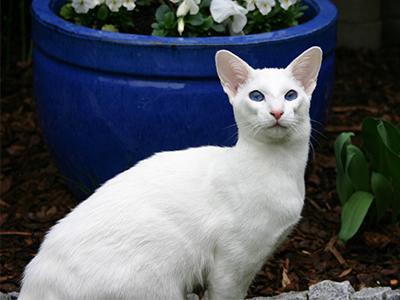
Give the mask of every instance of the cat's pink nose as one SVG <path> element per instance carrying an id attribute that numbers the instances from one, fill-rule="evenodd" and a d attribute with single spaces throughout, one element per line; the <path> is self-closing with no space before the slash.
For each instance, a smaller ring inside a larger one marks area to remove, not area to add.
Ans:
<path id="1" fill-rule="evenodd" d="M 280 119 L 284 112 L 282 111 L 272 111 L 269 113 L 273 116 L 274 116 L 275 119 L 278 120 Z"/>

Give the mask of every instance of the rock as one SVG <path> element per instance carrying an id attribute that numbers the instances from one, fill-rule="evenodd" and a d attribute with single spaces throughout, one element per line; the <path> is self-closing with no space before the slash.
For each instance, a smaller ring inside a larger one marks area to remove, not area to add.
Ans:
<path id="1" fill-rule="evenodd" d="M 285 293 L 272 297 L 273 300 L 307 300 L 307 298 L 308 292 L 306 291 L 302 292 L 293 292 Z"/>
<path id="2" fill-rule="evenodd" d="M 271 297 L 259 297 L 251 299 L 253 300 L 307 300 L 307 291 L 302 291 L 304 292 L 293 292 L 283 293 L 279 295 Z"/>
<path id="3" fill-rule="evenodd" d="M 355 292 L 349 281 L 339 282 L 335 282 L 328 280 L 326 280 L 319 283 L 310 286 L 309 291 L 309 300 L 349 300 L 351 295 Z"/>
<path id="4" fill-rule="evenodd" d="M 18 293 L 14 292 L 8 293 L 9 294 L 5 294 L 1 292 L 0 293 L 0 300 L 16 300 L 18 296 Z"/>
<path id="5" fill-rule="evenodd" d="M 364 288 L 357 292 L 352 295 L 351 299 L 354 300 L 385 300 L 384 295 L 385 297 L 386 292 L 391 291 L 391 287 L 379 287 L 375 288 Z"/>
<path id="6" fill-rule="evenodd" d="M 398 290 L 391 290 L 387 292 L 386 293 L 384 299 L 387 300 L 400 300 L 400 289 L 396 289 Z"/>

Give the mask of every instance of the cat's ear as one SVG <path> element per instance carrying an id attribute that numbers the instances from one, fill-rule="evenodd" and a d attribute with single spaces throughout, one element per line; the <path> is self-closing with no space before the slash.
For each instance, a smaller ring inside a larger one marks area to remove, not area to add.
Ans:
<path id="1" fill-rule="evenodd" d="M 217 52 L 215 57 L 216 63 L 217 72 L 224 90 L 227 94 L 230 100 L 230 102 L 237 92 L 239 87 L 247 80 L 252 69 L 248 64 L 238 57 L 232 53 L 226 50 L 221 50 Z"/>
<path id="2" fill-rule="evenodd" d="M 305 51 L 292 61 L 286 69 L 290 71 L 295 79 L 301 83 L 307 95 L 311 96 L 316 86 L 317 79 L 321 64 L 322 60 L 322 52 L 321 48 L 315 46 L 310 48 Z"/>

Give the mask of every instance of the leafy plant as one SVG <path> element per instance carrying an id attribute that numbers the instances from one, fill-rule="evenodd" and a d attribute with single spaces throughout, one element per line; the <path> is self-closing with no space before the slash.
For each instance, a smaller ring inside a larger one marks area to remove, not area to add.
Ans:
<path id="1" fill-rule="evenodd" d="M 209 7 L 212 0 L 203 0 L 199 6 L 199 12 L 193 16 L 189 14 L 181 17 L 176 17 L 174 9 L 165 4 L 158 7 L 155 16 L 155 21 L 152 25 L 153 30 L 152 35 L 159 36 L 177 36 L 181 35 L 186 30 L 186 36 L 193 37 L 201 36 L 205 34 L 210 35 L 219 35 L 222 33 L 226 33 L 226 26 L 216 23 L 213 18 L 209 14 Z"/>
<path id="2" fill-rule="evenodd" d="M 134 28 L 133 17 L 133 10 L 129 10 L 122 6 L 118 8 L 118 11 L 113 11 L 104 3 L 100 3 L 92 8 L 87 7 L 79 9 L 74 8 L 74 0 L 68 0 L 67 3 L 62 6 L 59 13 L 61 17 L 76 24 L 82 25 L 84 26 L 107 31 L 122 32 L 130 32 Z"/>
<path id="3" fill-rule="evenodd" d="M 276 4 L 269 14 L 264 15 L 258 10 L 254 11 L 253 13 L 248 15 L 248 21 L 244 29 L 245 34 L 257 33 L 268 32 L 297 25 L 299 24 L 299 19 L 304 15 L 304 11 L 308 8 L 300 3 L 302 2 L 296 2 L 285 10 L 280 6 Z"/>
<path id="4" fill-rule="evenodd" d="M 236 35 L 266 32 L 285 28 L 297 25 L 306 7 L 298 0 L 68 0 L 61 8 L 59 13 L 62 18 L 77 24 L 97 29 L 130 33 L 144 33 L 149 31 L 151 23 L 152 35 L 159 36 L 177 36 L 194 37 L 203 36 Z M 136 28 L 138 23 L 140 28 Z"/>
<path id="5" fill-rule="evenodd" d="M 400 211 L 400 130 L 388 122 L 372 118 L 368 118 L 363 121 L 361 134 L 364 152 L 350 141 L 354 134 L 350 132 L 345 132 L 339 135 L 335 142 L 335 151 L 337 175 L 336 179 L 337 191 L 342 207 L 341 226 L 339 237 L 342 241 L 347 241 L 355 235 L 365 220 L 375 224 L 382 220 L 386 213 L 391 213 L 392 221 L 399 219 Z"/>

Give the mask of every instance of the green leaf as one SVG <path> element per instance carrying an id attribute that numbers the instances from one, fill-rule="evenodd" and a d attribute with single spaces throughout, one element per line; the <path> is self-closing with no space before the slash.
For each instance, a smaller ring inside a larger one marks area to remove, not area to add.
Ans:
<path id="1" fill-rule="evenodd" d="M 97 11 L 97 19 L 102 20 L 100 21 L 105 21 L 107 18 L 109 14 L 109 10 L 107 6 L 105 4 L 101 4 L 103 5 L 100 5 Z"/>
<path id="2" fill-rule="evenodd" d="M 211 3 L 211 0 L 202 0 L 199 6 L 200 8 L 209 7 Z"/>
<path id="3" fill-rule="evenodd" d="M 337 172 L 340 173 L 344 173 L 345 167 L 346 158 L 346 154 L 344 150 L 343 150 L 345 146 L 351 143 L 350 137 L 354 136 L 354 133 L 350 132 L 342 132 L 337 138 L 334 145 L 334 149 L 336 160 Z"/>
<path id="4" fill-rule="evenodd" d="M 166 36 L 166 32 L 162 29 L 155 29 L 152 31 L 152 35 L 155 36 L 162 36 L 162 37 Z"/>
<path id="5" fill-rule="evenodd" d="M 398 155 L 400 156 L 400 130 L 395 127 L 388 122 L 381 120 L 379 124 L 377 126 L 377 130 L 384 144 L 393 154 Z"/>
<path id="6" fill-rule="evenodd" d="M 185 19 L 186 23 L 187 23 L 194 26 L 198 26 L 204 23 L 204 18 L 200 15 L 202 14 L 195 14 L 197 15 L 192 15 L 188 17 Z"/>
<path id="7" fill-rule="evenodd" d="M 369 118 L 368 118 L 363 121 L 362 132 L 364 145 L 367 150 L 373 169 L 379 172 L 390 180 L 392 180 L 397 190 L 400 190 L 400 134 L 398 129 L 389 123 L 385 121 Z"/>
<path id="8" fill-rule="evenodd" d="M 354 192 L 355 191 L 350 179 L 346 173 L 339 174 L 338 172 L 336 179 L 336 187 L 339 199 L 342 205 L 343 206 Z"/>
<path id="9" fill-rule="evenodd" d="M 175 15 L 172 11 L 168 11 L 164 16 L 163 22 L 164 20 L 165 27 L 170 28 L 174 28 L 175 26 Z"/>
<path id="10" fill-rule="evenodd" d="M 400 189 L 400 134 L 397 129 L 389 123 L 382 120 L 377 126 L 377 130 L 380 137 L 382 141 L 384 150 L 384 156 L 382 166 L 383 170 L 382 170 L 385 175 L 392 178 L 396 186 Z"/>
<path id="11" fill-rule="evenodd" d="M 372 190 L 375 196 L 375 200 L 377 211 L 377 222 L 379 222 L 384 215 L 387 209 L 392 206 L 393 190 L 390 181 L 385 177 L 381 174 L 373 171 L 371 178 L 371 184 Z"/>
<path id="12" fill-rule="evenodd" d="M 211 28 L 217 32 L 225 32 L 225 28 L 226 29 L 224 25 L 222 24 L 213 24 Z"/>
<path id="13" fill-rule="evenodd" d="M 65 19 L 68 20 L 72 19 L 75 15 L 75 12 L 71 4 L 70 3 L 66 3 L 68 4 L 63 5 L 60 10 L 60 16 Z"/>
<path id="14" fill-rule="evenodd" d="M 384 151 L 377 129 L 377 125 L 380 124 L 378 120 L 371 118 L 366 118 L 362 124 L 362 130 L 363 144 L 367 151 L 372 165 L 373 169 L 381 173 L 385 173 L 383 171 L 384 155 Z"/>
<path id="15" fill-rule="evenodd" d="M 370 189 L 370 176 L 369 172 L 368 163 L 364 155 L 360 149 L 354 145 L 350 144 L 346 146 L 346 165 L 345 172 L 350 179 L 355 189 L 355 190 L 359 190 L 368 192 Z"/>
<path id="16" fill-rule="evenodd" d="M 345 204 L 342 209 L 341 218 L 341 228 L 339 234 L 339 239 L 345 242 L 347 241 L 355 235 L 359 229 L 364 219 L 373 200 L 373 195 L 366 192 L 358 191 L 353 194 Z"/>
<path id="17" fill-rule="evenodd" d="M 106 24 L 102 26 L 101 30 L 105 31 L 114 32 L 118 32 L 118 28 L 114 25 L 110 24 Z"/>
<path id="18" fill-rule="evenodd" d="M 165 14 L 170 11 L 170 9 L 167 5 L 163 4 L 162 5 L 158 7 L 156 11 L 155 16 L 157 22 L 163 22 Z"/>
<path id="19" fill-rule="evenodd" d="M 214 23 L 214 21 L 210 15 L 209 17 L 205 18 L 205 19 L 202 25 L 202 29 L 205 31 L 207 31 L 211 28 Z"/>

